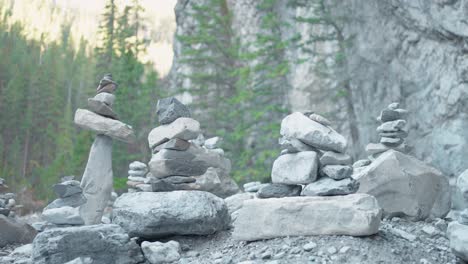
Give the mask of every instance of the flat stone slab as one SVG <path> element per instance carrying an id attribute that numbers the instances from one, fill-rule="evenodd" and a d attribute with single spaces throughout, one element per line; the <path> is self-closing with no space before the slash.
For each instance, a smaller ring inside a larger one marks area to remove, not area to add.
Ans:
<path id="1" fill-rule="evenodd" d="M 230 222 L 230 218 L 227 207 L 224 200 L 210 193 L 201 191 L 173 191 L 171 192 L 150 192 L 126 193 L 121 196 L 115 201 L 113 211 L 112 222 L 121 225 L 131 237 L 156 238 L 172 235 L 208 235 L 227 228 Z"/>
<path id="2" fill-rule="evenodd" d="M 130 143 L 134 142 L 136 138 L 132 127 L 120 121 L 105 117 L 88 110 L 82 109 L 76 109 L 74 120 L 75 124 L 84 129 L 90 130 L 100 134 L 106 135 L 113 138 L 121 141 Z"/>
<path id="3" fill-rule="evenodd" d="M 200 123 L 194 119 L 190 118 L 181 117 L 169 124 L 159 126 L 155 128 L 149 133 L 148 137 L 148 141 L 150 149 L 153 149 L 158 146 L 172 139 L 177 138 L 184 140 L 191 140 L 197 138 L 201 132 L 200 127 Z"/>
<path id="4" fill-rule="evenodd" d="M 233 238 L 237 240 L 250 241 L 280 237 L 291 236 L 324 235 L 338 235 L 367 236 L 377 233 L 379 228 L 381 216 L 381 210 L 375 198 L 369 195 L 363 194 L 351 194 L 353 195 L 326 197 L 295 197 L 245 200 L 243 204 L 243 208 L 239 209 L 237 218 L 234 223 Z"/>

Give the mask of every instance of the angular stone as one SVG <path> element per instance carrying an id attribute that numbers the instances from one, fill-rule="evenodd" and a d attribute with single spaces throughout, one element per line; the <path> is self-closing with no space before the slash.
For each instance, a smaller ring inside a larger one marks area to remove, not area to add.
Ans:
<path id="1" fill-rule="evenodd" d="M 220 137 L 215 137 L 207 139 L 206 139 L 204 143 L 204 146 L 209 149 L 215 149 L 220 147 L 223 141 L 224 140 Z"/>
<path id="2" fill-rule="evenodd" d="M 386 122 L 393 121 L 404 118 L 406 115 L 406 113 L 402 111 L 400 111 L 389 109 L 384 109 L 383 111 L 382 109 L 380 116 L 376 119 L 381 122 Z M 401 108 L 400 110 L 402 110 Z"/>
<path id="3" fill-rule="evenodd" d="M 0 248 L 10 244 L 26 244 L 32 242 L 37 233 L 35 229 L 29 225 L 18 220 L 4 216 L 5 215 L 0 215 Z"/>
<path id="4" fill-rule="evenodd" d="M 381 143 L 387 146 L 394 147 L 395 147 L 403 143 L 405 141 L 401 138 L 395 138 L 385 137 L 381 137 L 380 142 Z"/>
<path id="5" fill-rule="evenodd" d="M 371 161 L 367 159 L 357 160 L 353 165 L 353 168 L 359 168 L 367 166 L 371 164 Z"/>
<path id="6" fill-rule="evenodd" d="M 422 220 L 429 217 L 438 218 L 442 218 L 446 216 L 450 209 L 451 205 L 449 184 L 447 178 L 438 171 L 413 157 L 409 156 L 397 151 L 389 150 L 380 156 L 362 171 L 358 174 L 354 174 L 355 179 L 361 183 L 358 192 L 372 195 L 376 197 L 385 214 L 390 215 L 402 215 L 414 220 Z"/>
<path id="7" fill-rule="evenodd" d="M 450 242 L 450 247 L 453 253 L 460 258 L 465 261 L 468 261 L 468 225 L 463 225 L 459 223 L 455 222 L 451 222 L 448 226 L 447 232 L 447 236 Z"/>
<path id="8" fill-rule="evenodd" d="M 353 172 L 353 168 L 351 166 L 335 165 L 327 165 L 321 168 L 321 173 L 335 180 L 341 180 L 347 178 L 351 176 Z"/>
<path id="9" fill-rule="evenodd" d="M 245 201 L 234 224 L 233 238 L 237 240 L 251 241 L 278 237 L 293 236 L 324 235 L 338 235 L 367 236 L 377 233 L 379 228 L 381 215 L 381 210 L 375 198 L 369 195 L 361 194 L 351 194 L 353 195 L 328 197 L 293 197 L 249 200 Z"/>
<path id="10" fill-rule="evenodd" d="M 400 152 L 405 153 L 409 152 L 409 147 L 405 144 L 401 144 L 395 147 L 389 146 L 387 146 L 381 143 L 369 143 L 366 147 L 365 149 L 367 153 L 372 154 L 370 155 L 380 154 L 387 151 L 388 150 L 392 149 Z"/>
<path id="11" fill-rule="evenodd" d="M 83 219 L 81 217 L 79 212 L 79 208 L 75 208 L 67 206 L 64 207 L 48 209 L 45 209 L 42 213 L 42 218 L 47 221 L 54 224 L 61 225 L 83 225 L 84 223 Z"/>
<path id="12" fill-rule="evenodd" d="M 339 153 L 331 151 L 325 151 L 319 160 L 321 166 L 330 165 L 349 165 L 353 162 L 352 161 L 351 157 L 348 155 L 343 153 Z"/>
<path id="13" fill-rule="evenodd" d="M 177 138 L 181 139 L 186 140 L 196 139 L 200 133 L 200 126 L 199 122 L 193 119 L 181 117 L 171 123 L 166 125 L 162 125 L 155 128 L 149 133 L 148 138 L 149 146 L 151 150 L 158 146 L 172 139 Z"/>
<path id="14" fill-rule="evenodd" d="M 170 241 L 165 243 L 159 242 L 152 242 L 144 241 L 141 245 L 142 250 L 146 259 L 152 264 L 171 263 L 175 262 L 179 260 L 181 256 L 180 255 L 181 248 L 179 243 L 175 241 Z"/>
<path id="15" fill-rule="evenodd" d="M 97 135 L 91 148 L 87 164 L 82 178 L 81 185 L 85 197 L 87 202 L 80 207 L 80 213 L 86 225 L 99 224 L 101 220 L 104 211 L 110 199 L 113 186 L 112 157 L 112 140 L 110 137 L 102 135 Z"/>
<path id="16" fill-rule="evenodd" d="M 341 180 L 334 180 L 330 178 L 326 177 L 322 177 L 317 181 L 313 183 L 309 184 L 305 186 L 301 193 L 302 196 L 327 196 L 346 195 L 354 193 L 358 190 L 359 186 L 358 182 L 350 178 L 348 178 Z"/>
<path id="17" fill-rule="evenodd" d="M 194 176 L 203 175 L 209 167 L 220 168 L 230 171 L 231 166 L 230 161 L 217 153 L 208 150 L 204 148 L 192 144 L 186 151 L 182 151 L 163 149 L 161 151 L 154 155 L 149 163 L 150 170 L 153 176 L 157 178 L 164 178 L 170 176 Z"/>
<path id="18" fill-rule="evenodd" d="M 399 120 L 398 120 L 386 122 L 381 125 L 377 128 L 377 132 L 396 132 L 401 130 L 405 127 L 406 123 L 406 121 L 401 119 Z"/>
<path id="19" fill-rule="evenodd" d="M 298 153 L 281 155 L 281 156 L 277 158 L 273 164 L 272 173 L 272 183 L 295 184 L 307 184 L 315 181 L 317 177 L 318 162 L 317 157 L 317 153 L 313 151 L 309 151 L 305 152 L 300 152 Z"/>
<path id="20" fill-rule="evenodd" d="M 130 162 L 129 168 L 130 170 L 134 170 L 141 171 L 147 170 L 147 165 L 144 163 L 139 161 L 135 161 L 131 163 Z"/>
<path id="21" fill-rule="evenodd" d="M 115 99 L 115 95 L 108 93 L 103 92 L 96 95 L 95 95 L 93 99 L 100 102 L 104 103 L 109 106 L 110 106 L 111 108 L 114 103 Z"/>
<path id="22" fill-rule="evenodd" d="M 173 97 L 168 98 L 160 99 L 157 104 L 157 112 L 159 123 L 163 125 L 171 123 L 177 119 L 183 117 L 191 117 L 189 109 L 177 99 Z"/>
<path id="23" fill-rule="evenodd" d="M 136 138 L 134 132 L 132 128 L 126 124 L 120 121 L 104 117 L 85 109 L 77 109 L 75 113 L 74 121 L 79 127 L 96 132 L 98 134 L 102 134 L 124 142 L 134 142 Z"/>
<path id="24" fill-rule="evenodd" d="M 74 195 L 62 198 L 57 199 L 52 202 L 46 207 L 44 208 L 45 210 L 50 209 L 58 208 L 66 206 L 71 207 L 78 207 L 86 203 L 87 200 L 86 200 L 85 196 L 81 193 L 76 193 Z"/>
<path id="25" fill-rule="evenodd" d="M 88 101 L 88 109 L 95 113 L 103 116 L 118 120 L 118 116 L 117 115 L 112 109 L 110 106 L 100 101 L 96 100 L 92 98 L 89 98 Z"/>
<path id="26" fill-rule="evenodd" d="M 138 182 L 149 183 L 150 181 L 150 179 L 145 177 L 132 176 L 128 176 L 128 180 L 134 182 Z"/>
<path id="27" fill-rule="evenodd" d="M 82 193 L 82 190 L 80 186 L 80 182 L 75 180 L 70 180 L 72 181 L 67 181 L 57 184 L 53 185 L 53 189 L 56 195 L 60 198 L 68 197 L 73 195 L 75 194 Z"/>
<path id="28" fill-rule="evenodd" d="M 151 182 L 153 192 L 168 192 L 173 191 L 178 189 L 180 190 L 183 188 L 181 187 L 175 186 L 175 185 L 165 181 L 166 180 L 160 179 L 158 179 Z M 128 182 L 127 183 L 128 185 Z"/>
<path id="29" fill-rule="evenodd" d="M 97 225 L 76 227 L 58 228 L 49 229 L 39 234 L 33 242 L 33 247 L 32 262 L 36 264 L 62 264 L 80 257 L 88 257 L 92 259 L 94 263 L 119 264 L 126 264 L 143 263 L 144 259 L 139 246 L 126 234 L 122 228 L 114 224 L 103 224 Z"/>
<path id="30" fill-rule="evenodd" d="M 302 188 L 302 186 L 298 185 L 290 185 L 274 183 L 272 184 L 268 184 L 259 189 L 258 193 L 257 191 L 257 196 L 260 198 L 276 198 L 287 197 L 300 196 Z"/>
<path id="31" fill-rule="evenodd" d="M 229 225 L 230 220 L 228 211 L 223 199 L 207 192 L 197 191 L 175 191 L 171 192 L 150 192 L 126 193 L 119 197 L 114 204 L 112 218 L 112 222 L 121 225 L 131 237 L 155 238 L 173 235 L 208 235 L 224 229 Z"/>
<path id="32" fill-rule="evenodd" d="M 180 176 L 170 176 L 166 178 L 164 178 L 164 182 L 165 181 L 172 184 L 188 183 L 192 183 L 197 181 L 196 180 L 194 177 Z"/>
<path id="33" fill-rule="evenodd" d="M 387 108 L 387 109 L 394 110 L 398 108 L 399 108 L 400 104 L 398 102 L 394 102 L 390 104 L 389 104 Z"/>
<path id="34" fill-rule="evenodd" d="M 408 132 L 403 130 L 399 130 L 401 131 L 393 132 L 383 132 L 379 133 L 380 138 L 381 137 L 396 138 L 406 138 L 408 136 Z"/>
<path id="35" fill-rule="evenodd" d="M 279 139 L 279 143 L 282 148 L 287 150 L 289 154 L 290 153 L 294 153 L 306 151 L 313 151 L 317 150 L 315 148 L 308 145 L 295 138 L 287 138 L 283 136 Z"/>
<path id="36" fill-rule="evenodd" d="M 329 120 L 322 116 L 318 114 L 314 113 L 313 113 L 309 115 L 309 118 L 314 121 L 319 123 L 325 126 L 331 126 L 331 122 Z"/>
<path id="37" fill-rule="evenodd" d="M 184 151 L 188 149 L 190 147 L 191 143 L 188 141 L 182 139 L 176 138 L 174 138 L 163 144 L 156 146 L 153 150 L 153 152 L 157 152 L 162 150 L 163 149 L 176 150 L 180 151 Z"/>

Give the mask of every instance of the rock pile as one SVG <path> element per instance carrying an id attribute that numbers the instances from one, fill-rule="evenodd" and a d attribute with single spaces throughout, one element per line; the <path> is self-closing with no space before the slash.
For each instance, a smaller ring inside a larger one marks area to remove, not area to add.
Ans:
<path id="1" fill-rule="evenodd" d="M 79 214 L 86 225 L 101 224 L 102 216 L 111 196 L 113 183 L 112 160 L 112 138 L 125 142 L 132 142 L 136 139 L 133 129 L 128 125 L 116 119 L 117 115 L 113 112 L 112 107 L 115 100 L 113 93 L 118 87 L 116 83 L 112 80 L 112 75 L 108 74 L 103 77 L 97 88 L 97 95 L 93 98 L 88 99 L 88 107 L 91 111 L 83 109 L 77 109 L 74 120 L 75 124 L 82 128 L 90 130 L 98 134 L 91 148 L 87 165 L 80 186 L 86 199 L 86 203 L 82 204 L 79 209 Z"/>
<path id="2" fill-rule="evenodd" d="M 129 192 L 145 191 L 150 192 L 152 191 L 152 186 L 150 182 L 151 178 L 147 178 L 148 170 L 148 168 L 146 164 L 139 161 L 135 161 L 131 163 L 130 163 L 129 167 L 127 184 L 129 188 L 128 189 Z"/>
<path id="3" fill-rule="evenodd" d="M 359 182 L 359 192 L 374 195 L 387 216 L 397 215 L 414 220 L 423 220 L 429 217 L 436 218 L 444 218 L 450 210 L 450 190 L 448 180 L 442 173 L 419 160 L 406 154 L 407 149 L 404 139 L 409 133 L 404 129 L 406 122 L 403 118 L 407 115 L 407 111 L 399 108 L 398 103 L 393 103 L 382 111 L 379 118 L 383 123 L 377 130 L 381 138 L 381 143 L 368 145 L 366 149 L 371 155 L 368 160 L 362 160 L 355 163 L 353 178 Z"/>
<path id="4" fill-rule="evenodd" d="M 379 117 L 376 118 L 381 124 L 376 130 L 379 135 L 380 139 L 380 143 L 371 143 L 366 146 L 366 152 L 370 155 L 369 159 L 373 160 L 381 154 L 386 151 L 390 149 L 394 149 L 399 151 L 403 153 L 407 153 L 409 151 L 409 147 L 405 143 L 405 139 L 408 135 L 408 132 L 405 128 L 406 124 L 406 120 L 404 119 L 409 112 L 405 109 L 400 108 L 399 103 L 391 103 L 388 107 L 382 110 Z"/>
<path id="5" fill-rule="evenodd" d="M 248 241 L 285 236 L 314 235 L 342 235 L 365 236 L 377 233 L 380 224 L 381 210 L 375 198 L 369 195 L 353 194 L 358 188 L 357 182 L 351 178 L 353 171 L 351 164 L 351 157 L 345 153 L 347 143 L 345 138 L 330 127 L 330 122 L 318 114 L 296 112 L 284 118 L 281 124 L 281 137 L 279 142 L 283 149 L 280 157 L 273 163 L 271 184 L 262 184 L 255 182 L 244 185 L 246 191 L 254 192 L 258 190 L 257 197 L 262 199 L 251 199 L 249 195 L 242 196 L 238 195 L 226 199 L 235 219 L 233 236 L 235 239 Z"/>
<path id="6" fill-rule="evenodd" d="M 16 206 L 16 199 L 15 201 L 16 196 L 14 193 L 10 193 L 8 192 L 9 188 L 6 184 L 4 179 L 0 178 L 0 215 L 8 216 L 10 217 L 14 217 L 15 215 L 14 210 Z"/>
<path id="7" fill-rule="evenodd" d="M 447 231 L 447 235 L 450 241 L 450 246 L 454 254 L 456 255 L 465 261 L 468 261 L 468 208 L 464 208 L 459 216 L 458 221 L 454 221 L 449 224 Z M 468 205 L 468 170 L 466 170 L 458 177 L 456 186 L 458 191 L 461 195 L 464 201 L 463 201 L 465 205 Z"/>

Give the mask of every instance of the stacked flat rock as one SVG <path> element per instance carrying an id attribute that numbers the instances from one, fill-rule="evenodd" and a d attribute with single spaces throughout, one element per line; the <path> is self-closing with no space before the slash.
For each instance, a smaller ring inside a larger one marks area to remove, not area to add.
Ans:
<path id="1" fill-rule="evenodd" d="M 133 161 L 135 162 L 130 163 L 129 167 L 127 184 L 129 188 L 129 192 L 148 191 L 152 192 L 152 187 L 150 182 L 151 178 L 146 177 L 148 173 L 148 168 L 146 164 L 138 161 Z"/>
<path id="2" fill-rule="evenodd" d="M 392 103 L 386 108 L 381 111 L 380 116 L 376 118 L 381 124 L 377 129 L 380 139 L 380 143 L 371 143 L 366 146 L 366 150 L 370 156 L 371 161 L 372 160 L 379 156 L 382 153 L 390 149 L 393 149 L 404 153 L 408 153 L 408 148 L 405 143 L 405 139 L 408 135 L 408 131 L 405 130 L 406 122 L 405 118 L 408 112 L 407 110 L 400 108 L 398 103 Z"/>
<path id="3" fill-rule="evenodd" d="M 6 184 L 4 179 L 0 178 L 0 215 L 14 217 L 14 210 L 16 206 L 16 199 L 15 201 L 16 196 L 14 193 L 10 193 L 8 192 L 9 188 Z"/>
<path id="4" fill-rule="evenodd" d="M 205 140 L 201 133 L 199 122 L 191 118 L 190 112 L 186 106 L 173 97 L 158 100 L 157 109 L 157 113 L 160 125 L 152 130 L 149 134 L 148 141 L 153 154 L 149 166 L 150 175 L 146 178 L 151 178 L 152 191 L 157 192 L 162 192 L 178 190 L 198 190 L 211 192 L 221 197 L 226 197 L 239 191 L 238 187 L 229 176 L 231 165 L 229 160 L 224 157 L 224 151 L 219 147 L 222 141 L 219 137 L 212 138 Z"/>
<path id="5" fill-rule="evenodd" d="M 82 205 L 86 203 L 86 199 L 80 186 L 80 182 L 75 180 L 66 180 L 53 186 L 54 192 L 58 198 L 52 202 L 47 206 L 43 209 L 42 216 L 43 220 L 50 224 L 55 225 L 64 226 L 83 225 L 84 221 L 80 215 L 79 208 Z"/>
<path id="6" fill-rule="evenodd" d="M 447 230 L 447 236 L 450 241 L 450 246 L 454 254 L 456 255 L 465 261 L 468 261 L 468 197 L 468 169 L 459 176 L 456 183 L 456 187 L 457 191 L 461 196 L 463 201 L 463 205 L 465 208 L 461 211 L 459 216 L 457 220 L 450 223 Z"/>
<path id="7" fill-rule="evenodd" d="M 301 113 L 296 111 L 282 120 L 279 143 L 282 147 L 281 156 L 274 162 L 272 170 L 272 183 L 259 187 L 257 194 L 259 198 L 265 198 L 295 196 L 323 196 L 342 195 L 354 193 L 357 189 L 355 181 L 351 179 L 353 169 L 351 165 L 351 157 L 345 153 L 347 143 L 345 138 L 330 127 L 330 121 L 318 114 L 311 112 Z"/>

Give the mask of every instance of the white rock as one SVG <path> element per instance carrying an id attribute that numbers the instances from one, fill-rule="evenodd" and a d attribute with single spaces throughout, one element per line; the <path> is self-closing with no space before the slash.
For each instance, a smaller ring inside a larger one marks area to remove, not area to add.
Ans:
<path id="1" fill-rule="evenodd" d="M 149 133 L 148 138 L 149 147 L 152 149 L 155 147 L 172 139 L 177 138 L 185 140 L 189 140 L 196 139 L 200 133 L 200 123 L 194 119 L 182 117 L 177 119 L 171 123 L 166 125 L 162 125 L 155 128 Z"/>
<path id="2" fill-rule="evenodd" d="M 306 244 L 303 247 L 304 250 L 306 251 L 310 251 L 318 246 L 317 245 L 317 244 L 313 242 L 310 242 Z"/>
<path id="3" fill-rule="evenodd" d="M 145 163 L 138 161 L 133 161 L 133 162 L 129 164 L 129 168 L 130 170 L 141 171 L 147 170 L 147 165 Z"/>
<path id="4" fill-rule="evenodd" d="M 63 225 L 81 225 L 85 224 L 79 213 L 79 208 L 75 208 L 67 206 L 63 207 L 44 210 L 42 214 L 42 218 L 47 221 L 54 224 Z"/>
<path id="5" fill-rule="evenodd" d="M 468 225 L 463 225 L 457 222 L 452 222 L 448 225 L 447 234 L 448 238 L 450 242 L 450 247 L 455 255 L 456 255 L 465 261 L 468 261 Z"/>
<path id="6" fill-rule="evenodd" d="M 125 142 L 134 142 L 136 138 L 132 127 L 120 121 L 105 117 L 84 109 L 77 109 L 75 113 L 74 122 L 80 127 L 84 129 L 92 130 L 98 134 L 106 135 L 118 140 Z"/>
<path id="7" fill-rule="evenodd" d="M 109 93 L 103 92 L 94 96 L 94 99 L 98 101 L 102 102 L 109 106 L 112 106 L 114 103 L 115 99 L 115 95 Z"/>
<path id="8" fill-rule="evenodd" d="M 222 142 L 223 141 L 221 137 L 214 137 L 205 140 L 204 145 L 207 149 L 214 149 L 219 148 Z"/>
<path id="9" fill-rule="evenodd" d="M 290 138 L 295 138 L 310 146 L 325 150 L 332 150 L 337 152 L 344 153 L 346 149 L 347 143 L 346 139 L 340 134 L 334 130 L 310 119 L 301 113 L 300 112 L 296 112 L 284 118 L 281 124 L 281 135 Z"/>
<path id="10" fill-rule="evenodd" d="M 142 250 L 147 260 L 152 264 L 171 263 L 179 260 L 181 256 L 180 255 L 180 251 L 181 249 L 179 243 L 175 241 L 170 241 L 166 243 L 156 242 L 152 242 L 144 241 L 141 245 Z"/>
<path id="11" fill-rule="evenodd" d="M 391 132 L 398 131 L 402 130 L 405 126 L 406 125 L 406 121 L 401 119 L 398 120 L 386 122 L 381 125 L 377 128 L 377 132 Z"/>
<path id="12" fill-rule="evenodd" d="M 293 197 L 249 200 L 245 201 L 234 224 L 233 238 L 237 240 L 244 240 L 249 241 L 279 237 L 290 236 L 329 235 L 340 235 L 363 236 L 371 235 L 377 233 L 379 228 L 381 215 L 381 210 L 375 198 L 369 195 L 363 194 L 351 194 L 353 195 L 326 197 Z"/>
<path id="13" fill-rule="evenodd" d="M 272 173 L 272 183 L 295 184 L 306 184 L 314 182 L 317 178 L 317 172 L 318 166 L 317 153 L 313 151 L 307 151 L 305 152 L 301 152 L 290 154 L 281 155 L 281 156 L 277 158 L 273 164 Z"/>
<path id="14" fill-rule="evenodd" d="M 352 174 L 360 184 L 358 192 L 363 193 L 367 193 L 376 197 L 385 214 L 404 214 L 409 218 L 415 220 L 420 220 L 425 219 L 430 216 L 434 218 L 442 218 L 449 212 L 451 203 L 448 179 L 437 170 L 420 161 L 415 158 L 393 150 L 389 150 L 380 156 L 371 164 L 358 174 Z"/>

